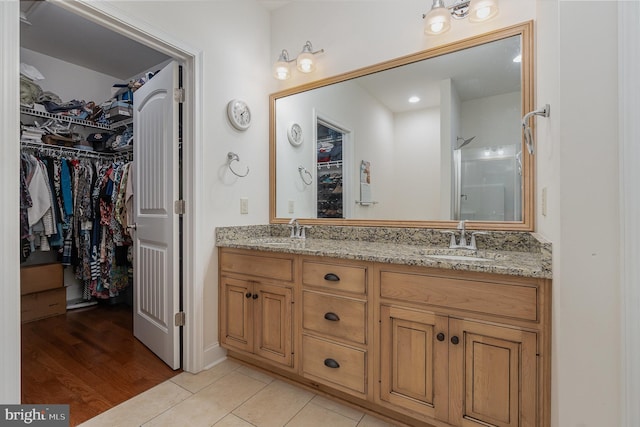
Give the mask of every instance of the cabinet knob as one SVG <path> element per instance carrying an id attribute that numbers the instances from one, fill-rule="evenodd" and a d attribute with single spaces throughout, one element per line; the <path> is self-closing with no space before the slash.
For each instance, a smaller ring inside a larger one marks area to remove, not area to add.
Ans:
<path id="1" fill-rule="evenodd" d="M 336 282 L 340 281 L 340 277 L 333 273 L 327 273 L 324 277 L 325 280 L 330 281 Z"/>
<path id="2" fill-rule="evenodd" d="M 459 338 L 457 336 L 453 336 L 451 339 L 451 343 L 455 345 L 457 345 L 459 342 Z"/>
<path id="3" fill-rule="evenodd" d="M 256 293 L 257 294 L 253 294 L 252 297 L 255 301 L 257 299 L 259 295 Z"/>
<path id="4" fill-rule="evenodd" d="M 330 312 L 326 312 L 324 316 L 325 319 L 331 321 L 339 321 L 340 319 L 338 315 L 334 313 Z"/>
<path id="5" fill-rule="evenodd" d="M 328 358 L 324 360 L 324 365 L 330 368 L 336 369 L 340 367 L 339 363 L 333 359 L 329 358 Z"/>
<path id="6" fill-rule="evenodd" d="M 441 342 L 445 340 L 445 334 L 441 332 L 439 333 L 438 333 L 436 337 L 438 341 L 442 341 Z"/>
<path id="7" fill-rule="evenodd" d="M 253 295 L 249 292 L 247 292 L 245 295 L 246 298 L 249 298 Z"/>

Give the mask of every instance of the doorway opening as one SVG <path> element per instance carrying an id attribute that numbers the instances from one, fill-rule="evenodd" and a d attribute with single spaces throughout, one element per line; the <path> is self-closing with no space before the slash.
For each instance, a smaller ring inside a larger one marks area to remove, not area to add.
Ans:
<path id="1" fill-rule="evenodd" d="M 145 27 L 146 32 L 139 31 L 136 21 L 112 11 L 107 12 L 98 7 L 73 1 L 56 3 L 56 6 L 74 14 L 79 19 L 96 24 L 118 34 L 124 34 L 132 40 L 158 50 L 168 57 L 175 59 L 183 65 L 186 94 L 181 114 L 184 119 L 180 144 L 180 149 L 184 154 L 181 164 L 190 173 L 181 178 L 184 185 L 183 194 L 178 197 L 182 200 L 193 200 L 196 191 L 195 184 L 198 180 L 194 177 L 200 172 L 194 167 L 195 152 L 200 149 L 196 139 L 195 124 L 199 113 L 196 109 L 193 95 L 198 89 L 200 77 L 197 73 L 197 52 L 193 52 L 174 41 L 165 41 Z M 186 326 L 179 331 L 184 334 L 183 345 L 183 368 L 191 372 L 197 372 L 202 368 L 199 354 L 191 349 L 202 347 L 194 344 L 200 340 L 202 320 L 196 315 L 202 311 L 195 306 L 201 304 L 201 298 L 195 296 L 203 292 L 200 286 L 194 285 L 184 290 L 184 297 L 183 311 L 187 317 Z M 195 212 L 187 212 L 179 219 L 184 238 L 182 242 L 183 252 L 183 265 L 180 274 L 186 283 L 192 284 L 197 282 L 194 278 L 194 260 L 192 256 L 196 238 L 193 233 Z M 115 320 L 112 325 L 126 326 L 126 322 L 122 320 Z M 106 310 L 118 311 L 107 306 Z M 28 328 L 23 326 L 23 332 Z M 173 211 L 173 200 L 171 206 Z"/>

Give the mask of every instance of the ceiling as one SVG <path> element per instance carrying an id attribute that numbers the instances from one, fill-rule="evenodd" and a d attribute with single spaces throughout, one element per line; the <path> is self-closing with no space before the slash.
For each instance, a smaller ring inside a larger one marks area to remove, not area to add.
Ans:
<path id="1" fill-rule="evenodd" d="M 169 59 L 169 57 L 161 53 L 72 13 L 50 1 L 28 1 L 20 0 L 20 9 L 29 24 L 22 22 L 21 27 L 21 47 L 40 53 L 124 80 L 129 79 Z M 256 0 L 268 10 L 275 10 L 295 0 Z"/>
<path id="2" fill-rule="evenodd" d="M 485 44 L 373 74 L 357 79 L 358 83 L 393 112 L 400 112 L 440 106 L 440 85 L 442 80 L 450 78 L 460 100 L 465 101 L 514 92 L 521 92 L 521 63 L 514 63 L 513 59 L 520 53 L 520 38 L 516 36 Z M 421 102 L 414 104 L 408 104 L 409 96 L 418 96 Z"/>
<path id="3" fill-rule="evenodd" d="M 125 81 L 169 59 L 169 57 L 161 53 L 70 12 L 52 2 L 44 1 L 20 1 L 20 8 L 29 24 L 23 21 L 20 26 L 20 42 L 22 47 L 84 67 Z"/>

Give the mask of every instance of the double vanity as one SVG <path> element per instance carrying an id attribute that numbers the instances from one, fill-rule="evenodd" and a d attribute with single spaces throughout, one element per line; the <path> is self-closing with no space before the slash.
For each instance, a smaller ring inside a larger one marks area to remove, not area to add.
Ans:
<path id="1" fill-rule="evenodd" d="M 529 232 L 494 231 L 477 237 L 478 250 L 450 249 L 449 236 L 438 229 L 410 228 L 312 226 L 305 239 L 292 238 L 285 223 L 255 226 L 225 227 L 216 229 L 219 263 L 220 342 L 230 356 L 255 365 L 312 388 L 376 412 L 404 424 L 440 426 L 549 426 L 551 245 Z"/>

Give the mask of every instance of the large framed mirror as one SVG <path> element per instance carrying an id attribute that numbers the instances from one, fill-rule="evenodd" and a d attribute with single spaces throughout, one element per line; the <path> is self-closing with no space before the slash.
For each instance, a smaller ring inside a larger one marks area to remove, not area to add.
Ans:
<path id="1" fill-rule="evenodd" d="M 528 22 L 276 93 L 270 95 L 270 223 L 285 223 L 294 217 L 307 224 L 450 228 L 463 219 L 473 229 L 534 231 L 534 163 L 523 143 L 521 117 L 533 109 L 533 23 Z"/>

